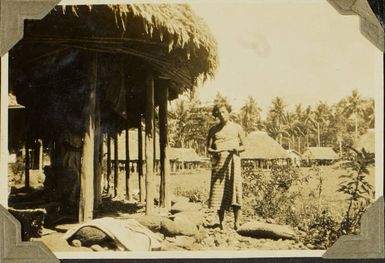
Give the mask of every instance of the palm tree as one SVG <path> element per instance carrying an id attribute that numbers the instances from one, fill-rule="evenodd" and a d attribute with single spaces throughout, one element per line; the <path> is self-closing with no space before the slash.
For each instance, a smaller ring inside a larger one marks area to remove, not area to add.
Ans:
<path id="1" fill-rule="evenodd" d="M 306 148 L 309 147 L 309 141 L 310 133 L 315 131 L 314 127 L 316 126 L 316 122 L 314 118 L 314 113 L 310 105 L 305 110 L 304 112 L 303 110 L 302 118 L 301 120 L 304 126 L 304 133 L 306 137 Z"/>
<path id="2" fill-rule="evenodd" d="M 281 97 L 277 97 L 273 99 L 272 104 L 272 105 L 269 111 L 269 115 L 274 123 L 275 129 L 280 132 L 278 136 L 279 136 L 279 142 L 282 146 L 282 138 L 283 132 L 281 131 L 285 130 L 282 126 L 285 113 L 285 109 L 286 105 L 284 103 L 282 98 Z M 272 128 L 271 124 L 269 128 Z"/>
<path id="3" fill-rule="evenodd" d="M 241 124 L 244 129 L 245 133 L 248 134 L 253 131 L 258 130 L 259 127 L 260 129 L 260 120 L 261 122 L 260 114 L 262 110 L 261 109 L 257 104 L 253 97 L 249 96 L 244 106 L 241 108 L 240 113 L 240 120 Z"/>
<path id="4" fill-rule="evenodd" d="M 290 143 L 289 145 L 289 149 L 294 148 L 293 146 L 295 145 L 296 138 L 298 138 L 298 139 L 302 136 L 304 136 L 303 126 L 300 120 L 298 115 L 295 113 L 291 113 L 287 112 L 284 117 L 285 125 L 287 131 L 289 135 L 289 139 Z M 300 151 L 300 140 L 297 141 L 299 141 L 297 149 L 299 153 Z"/>
<path id="5" fill-rule="evenodd" d="M 315 111 L 314 112 L 314 117 L 317 127 L 317 146 L 320 147 L 321 145 L 321 131 L 322 127 L 326 124 L 328 124 L 331 113 L 329 106 L 325 103 L 324 102 L 320 102 L 317 106 Z"/>
<path id="6" fill-rule="evenodd" d="M 359 117 L 360 117 L 364 114 L 363 100 L 357 89 L 354 89 L 351 96 L 346 99 L 344 110 L 345 115 L 349 118 L 353 117 L 353 118 L 355 122 L 355 141 L 357 141 L 358 137 L 358 123 Z"/>

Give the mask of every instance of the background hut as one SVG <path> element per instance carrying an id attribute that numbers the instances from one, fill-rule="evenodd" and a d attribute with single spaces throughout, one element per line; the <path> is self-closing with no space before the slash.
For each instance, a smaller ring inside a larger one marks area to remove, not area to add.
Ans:
<path id="1" fill-rule="evenodd" d="M 130 128 L 138 128 L 141 135 L 142 123 L 145 123 L 144 138 L 138 142 L 138 151 L 142 151 L 146 160 L 146 213 L 152 213 L 154 181 L 153 175 L 155 124 L 155 107 L 159 106 L 159 128 L 161 175 L 161 206 L 171 202 L 166 195 L 169 170 L 168 159 L 167 102 L 178 97 L 182 93 L 193 88 L 199 78 L 206 79 L 214 74 L 217 63 L 216 43 L 202 19 L 196 16 L 188 5 L 180 4 L 132 4 L 127 5 L 58 6 L 41 20 L 25 21 L 24 37 L 10 52 L 10 85 L 19 102 L 26 107 L 26 113 L 32 139 L 41 139 L 51 148 L 54 172 L 59 173 L 63 176 L 70 173 L 80 178 L 79 220 L 83 221 L 93 217 L 94 195 L 97 204 L 101 199 L 100 194 L 102 138 L 104 137 L 118 145 L 117 133 Z M 119 184 L 117 168 L 115 164 L 114 184 Z M 114 147 L 114 151 L 118 151 L 118 147 Z"/>
<path id="2" fill-rule="evenodd" d="M 373 153 L 375 153 L 375 133 L 374 129 L 368 129 L 367 132 L 360 136 L 356 142 L 355 142 L 353 147 L 358 150 L 360 151 L 363 149 L 364 149 L 368 152 Z"/>
<path id="3" fill-rule="evenodd" d="M 199 156 L 194 149 L 190 148 L 170 148 L 170 160 L 171 172 L 175 172 L 179 170 L 190 169 L 194 169 L 198 168 L 199 164 L 200 164 L 201 160 Z"/>
<path id="4" fill-rule="evenodd" d="M 257 131 L 258 132 L 253 132 L 247 135 L 245 139 L 245 152 L 241 153 L 241 157 L 242 163 L 248 162 L 259 168 L 269 168 L 273 162 L 280 164 L 284 163 L 288 157 L 286 152 L 284 148 L 276 141 L 272 138 L 265 132 Z"/>
<path id="5" fill-rule="evenodd" d="M 301 163 L 302 157 L 300 153 L 294 150 L 290 149 L 291 150 L 287 150 L 287 154 L 290 164 L 297 167 L 300 167 Z"/>
<path id="6" fill-rule="evenodd" d="M 319 165 L 329 165 L 340 157 L 338 155 L 331 147 L 308 147 L 304 152 L 302 155 L 303 161 L 308 165 L 314 164 Z"/>

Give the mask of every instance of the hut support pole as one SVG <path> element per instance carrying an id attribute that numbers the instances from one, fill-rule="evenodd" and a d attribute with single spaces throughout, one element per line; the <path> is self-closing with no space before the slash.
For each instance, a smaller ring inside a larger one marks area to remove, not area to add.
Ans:
<path id="1" fill-rule="evenodd" d="M 39 139 L 39 159 L 38 168 L 41 172 L 43 169 L 43 140 L 41 139 Z"/>
<path id="2" fill-rule="evenodd" d="M 25 187 L 26 189 L 30 188 L 30 157 L 28 144 L 29 142 L 27 139 L 25 147 Z"/>
<path id="3" fill-rule="evenodd" d="M 115 132 L 114 137 L 114 197 L 118 197 L 119 193 L 120 195 L 120 191 L 119 172 L 119 166 L 118 145 L 118 136 L 117 132 Z"/>
<path id="4" fill-rule="evenodd" d="M 101 126 L 100 111 L 100 98 L 97 90 L 96 93 L 95 116 L 95 132 L 94 159 L 94 177 L 95 175 L 94 184 L 94 196 L 95 200 L 94 205 L 96 208 L 100 206 L 102 202 L 102 178 L 101 163 L 100 152 L 102 148 L 102 136 L 101 129 L 100 124 Z"/>
<path id="5" fill-rule="evenodd" d="M 107 186 L 107 192 L 110 197 L 113 193 L 111 178 L 111 137 L 109 133 L 107 133 L 107 172 L 106 179 L 107 183 L 106 188 Z"/>
<path id="6" fill-rule="evenodd" d="M 89 76 L 90 83 L 90 88 L 88 96 L 88 105 L 85 105 L 86 127 L 83 144 L 81 171 L 80 203 L 79 206 L 79 222 L 84 222 L 93 218 L 94 200 L 94 153 L 95 117 L 96 88 L 97 80 L 97 55 L 96 53 L 92 55 Z"/>
<path id="7" fill-rule="evenodd" d="M 154 80 L 153 75 L 150 70 L 147 74 L 145 82 L 146 92 L 146 100 L 145 129 L 145 149 L 146 171 L 146 214 L 152 214 L 154 209 L 154 163 L 154 141 L 153 143 L 154 127 L 153 125 L 154 121 Z"/>
<path id="8" fill-rule="evenodd" d="M 126 199 L 130 201 L 132 201 L 132 187 L 130 181 L 130 162 L 129 143 L 129 129 L 127 125 L 127 127 L 125 131 L 125 145 L 126 161 L 125 165 L 126 183 Z M 128 125 L 128 122 L 127 124 Z"/>
<path id="9" fill-rule="evenodd" d="M 139 200 L 140 202 L 144 202 L 145 200 L 145 190 L 143 168 L 143 147 L 142 128 L 142 124 L 141 117 L 139 117 L 138 136 L 138 159 L 137 168 L 138 174 L 139 194 Z"/>
<path id="10" fill-rule="evenodd" d="M 171 208 L 171 195 L 169 187 L 170 169 L 170 164 L 168 152 L 169 152 L 168 131 L 168 121 L 167 117 L 168 107 L 168 87 L 164 87 L 159 90 L 159 125 L 160 147 L 160 168 L 161 166 L 160 175 L 161 182 L 160 187 L 160 205 L 168 210 Z"/>

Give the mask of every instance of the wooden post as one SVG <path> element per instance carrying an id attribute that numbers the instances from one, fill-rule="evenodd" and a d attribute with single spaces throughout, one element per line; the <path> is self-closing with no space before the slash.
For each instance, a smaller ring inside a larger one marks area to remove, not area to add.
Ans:
<path id="1" fill-rule="evenodd" d="M 146 171 L 146 214 L 150 214 L 153 213 L 154 207 L 154 170 L 153 172 L 154 166 L 154 125 L 153 127 L 154 119 L 154 80 L 153 75 L 150 70 L 147 74 L 145 82 L 146 92 L 146 106 L 145 125 L 145 149 Z"/>
<path id="2" fill-rule="evenodd" d="M 101 126 L 100 99 L 100 95 L 98 90 L 96 90 L 95 114 L 95 129 L 94 156 L 94 202 L 94 207 L 97 207 L 96 208 L 100 206 L 102 202 L 102 176 L 101 165 L 100 152 L 102 148 L 102 137 Z"/>
<path id="3" fill-rule="evenodd" d="M 118 145 L 118 135 L 117 130 L 114 135 L 114 197 L 116 197 L 120 194 L 120 190 L 119 173 L 119 166 Z"/>
<path id="4" fill-rule="evenodd" d="M 127 127 L 125 131 L 125 139 L 126 143 L 125 146 L 126 160 L 125 164 L 126 184 L 125 183 L 126 189 L 126 199 L 130 201 L 132 201 L 132 187 L 130 181 L 130 162 L 129 143 L 129 129 L 127 125 Z M 128 125 L 128 122 L 127 124 Z"/>
<path id="5" fill-rule="evenodd" d="M 170 170 L 169 152 L 168 131 L 168 121 L 167 117 L 168 109 L 168 90 L 167 86 L 159 89 L 159 126 L 160 148 L 160 177 L 161 181 L 160 186 L 160 203 L 161 207 L 164 207 L 169 210 L 171 207 L 171 194 L 169 186 Z"/>
<path id="6" fill-rule="evenodd" d="M 141 117 L 139 117 L 138 136 L 138 162 L 137 167 L 138 175 L 139 193 L 140 191 L 139 200 L 140 202 L 144 202 L 145 200 L 145 187 L 144 182 L 143 163 L 143 145 L 142 130 L 142 126 Z"/>
<path id="7" fill-rule="evenodd" d="M 106 178 L 107 182 L 107 192 L 109 196 L 112 196 L 113 194 L 113 190 L 111 178 L 111 136 L 108 132 L 107 134 L 107 165 L 106 169 L 107 174 Z"/>
<path id="8" fill-rule="evenodd" d="M 30 188 L 30 157 L 28 144 L 29 142 L 27 139 L 25 146 L 25 187 L 26 189 Z"/>
<path id="9" fill-rule="evenodd" d="M 44 162 L 43 157 L 43 140 L 41 139 L 37 140 L 39 141 L 39 159 L 38 168 L 41 172 L 43 170 L 43 166 Z"/>
<path id="10" fill-rule="evenodd" d="M 94 143 L 95 121 L 95 102 L 96 96 L 97 74 L 97 53 L 92 55 L 89 75 L 90 81 L 90 88 L 88 96 L 88 104 L 84 107 L 86 119 L 85 118 L 86 125 L 86 129 L 84 135 L 82 156 L 81 173 L 80 201 L 79 208 L 79 222 L 84 222 L 93 218 L 94 199 Z"/>

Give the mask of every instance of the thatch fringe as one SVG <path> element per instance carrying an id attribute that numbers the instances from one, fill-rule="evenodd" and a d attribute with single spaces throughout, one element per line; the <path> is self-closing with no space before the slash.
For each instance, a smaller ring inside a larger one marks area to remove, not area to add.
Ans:
<path id="1" fill-rule="evenodd" d="M 154 41 L 158 41 L 167 45 L 169 53 L 176 49 L 185 49 L 186 53 L 186 60 L 194 59 L 205 60 L 205 72 L 198 72 L 206 76 L 214 76 L 218 64 L 217 43 L 203 19 L 197 16 L 193 11 L 189 5 L 183 4 L 131 4 L 129 5 L 108 5 L 104 6 L 114 14 L 116 27 L 124 31 L 129 30 L 129 24 L 131 16 L 137 17 L 142 19 L 145 32 L 150 38 L 153 38 L 153 33 L 156 29 L 159 33 L 159 40 L 154 38 Z M 63 13 L 70 12 L 78 16 L 78 6 L 67 6 L 62 9 Z M 88 6 L 89 13 L 93 11 L 93 6 Z M 163 37 L 168 34 L 167 38 Z"/>

